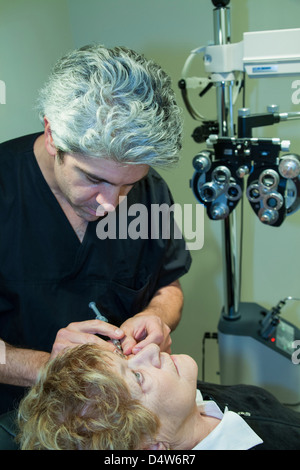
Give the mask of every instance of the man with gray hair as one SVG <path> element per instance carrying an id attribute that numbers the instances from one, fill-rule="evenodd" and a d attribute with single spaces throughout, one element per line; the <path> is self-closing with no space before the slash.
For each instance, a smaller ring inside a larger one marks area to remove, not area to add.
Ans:
<path id="1" fill-rule="evenodd" d="M 170 351 L 170 334 L 180 321 L 183 299 L 179 278 L 189 270 L 191 260 L 183 239 L 173 235 L 171 228 L 169 238 L 151 237 L 151 223 L 149 219 L 149 236 L 129 237 L 120 217 L 116 219 L 121 236 L 98 239 L 96 225 L 112 211 L 118 212 L 125 198 L 128 208 L 139 202 L 149 209 L 154 204 L 173 204 L 172 196 L 165 182 L 152 167 L 167 167 L 177 162 L 181 145 L 182 119 L 168 75 L 157 65 L 123 46 L 110 49 L 95 44 L 73 51 L 58 61 L 39 96 L 38 104 L 40 117 L 44 125 L 44 132 L 23 137 L 1 144 L 0 199 L 1 234 L 0 247 L 0 338 L 5 345 L 6 361 L 0 368 L 0 413 L 10 408 L 26 387 L 32 385 L 41 366 L 64 348 L 87 342 L 101 343 L 108 338 L 107 347 L 113 349 L 112 339 L 120 339 L 124 354 L 133 354 L 151 342 L 158 344 L 163 351 Z M 95 319 L 95 313 L 89 306 L 92 301 L 109 322 Z M 169 223 L 174 226 L 172 214 Z"/>

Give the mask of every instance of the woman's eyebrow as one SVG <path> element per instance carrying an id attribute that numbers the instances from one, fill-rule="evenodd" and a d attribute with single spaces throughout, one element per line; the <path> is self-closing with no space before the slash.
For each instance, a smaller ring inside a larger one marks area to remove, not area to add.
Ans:
<path id="1" fill-rule="evenodd" d="M 138 383 L 135 378 L 134 374 L 134 370 L 128 367 L 127 363 L 127 359 L 125 359 L 119 358 L 122 359 L 118 362 L 118 366 L 119 372 L 121 376 L 126 382 L 130 390 L 133 391 L 138 391 L 139 393 L 143 392 L 140 385 Z M 131 390 L 132 386 L 136 390 Z"/>
<path id="2" fill-rule="evenodd" d="M 118 354 L 113 353 L 113 363 L 117 369 L 120 375 L 124 378 L 126 378 L 128 375 L 129 370 L 127 364 L 127 359 L 122 357 Z"/>
<path id="3" fill-rule="evenodd" d="M 121 375 L 125 377 L 127 375 L 128 371 L 128 367 L 126 366 L 125 359 L 123 359 L 122 362 L 120 360 L 120 371 Z"/>

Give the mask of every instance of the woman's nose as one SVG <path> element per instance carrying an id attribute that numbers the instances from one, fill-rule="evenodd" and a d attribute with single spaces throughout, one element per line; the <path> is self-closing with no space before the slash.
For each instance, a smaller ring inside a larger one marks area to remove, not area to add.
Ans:
<path id="1" fill-rule="evenodd" d="M 128 367 L 133 368 L 140 366 L 149 366 L 149 365 L 153 366 L 157 368 L 160 368 L 161 364 L 160 357 L 160 349 L 158 345 L 154 344 L 149 344 L 135 355 L 128 359 Z"/>

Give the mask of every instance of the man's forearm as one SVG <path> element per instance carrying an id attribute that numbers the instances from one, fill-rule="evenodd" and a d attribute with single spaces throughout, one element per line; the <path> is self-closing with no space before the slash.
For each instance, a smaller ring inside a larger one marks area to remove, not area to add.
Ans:
<path id="1" fill-rule="evenodd" d="M 32 386 L 36 380 L 39 369 L 49 360 L 51 354 L 44 352 L 18 348 L 16 348 L 5 343 L 5 364 L 0 364 L 0 383 L 4 383 L 12 385 L 25 386 L 25 387 Z"/>
<path id="2" fill-rule="evenodd" d="M 149 308 L 156 314 L 173 330 L 175 329 L 179 322 L 181 318 L 183 303 L 183 295 L 181 287 L 179 281 L 176 281 L 158 290 L 147 307 L 144 312 L 145 314 L 149 313 Z"/>

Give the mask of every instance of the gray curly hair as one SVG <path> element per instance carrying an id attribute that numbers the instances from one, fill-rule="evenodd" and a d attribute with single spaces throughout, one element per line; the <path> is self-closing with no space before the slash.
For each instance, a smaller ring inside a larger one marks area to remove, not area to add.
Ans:
<path id="1" fill-rule="evenodd" d="M 60 152 L 103 158 L 110 158 L 118 162 L 166 166 L 178 162 L 178 153 L 181 148 L 182 123 L 181 110 L 176 104 L 174 92 L 171 87 L 171 79 L 157 64 L 133 51 L 124 47 L 107 48 L 101 45 L 91 45 L 72 51 L 57 62 L 47 82 L 40 92 L 38 102 L 38 110 L 42 123 L 46 115 L 50 123 L 54 143 Z"/>

